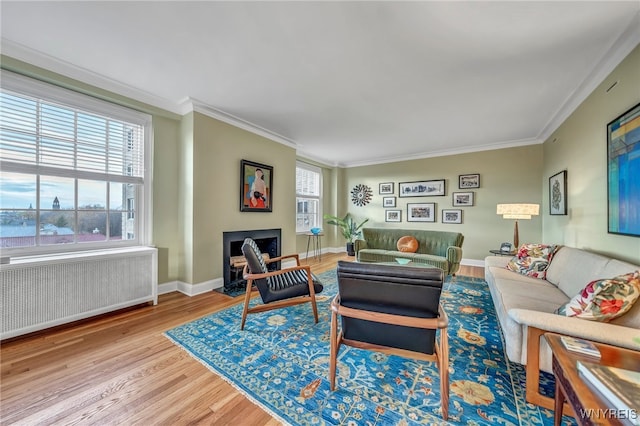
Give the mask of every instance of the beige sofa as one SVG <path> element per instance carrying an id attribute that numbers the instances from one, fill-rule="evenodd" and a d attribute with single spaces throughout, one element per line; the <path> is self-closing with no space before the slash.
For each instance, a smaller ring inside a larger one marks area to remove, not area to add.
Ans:
<path id="1" fill-rule="evenodd" d="M 577 294 L 590 282 L 596 279 L 608 278 L 638 270 L 639 266 L 571 247 L 561 247 L 554 256 L 548 268 L 546 280 L 528 277 L 505 268 L 511 257 L 488 256 L 485 260 L 485 278 L 488 284 L 504 336 L 508 360 L 527 365 L 527 401 L 552 408 L 552 402 L 538 394 L 539 369 L 551 372 L 551 352 L 542 336 L 546 332 L 569 335 L 640 351 L 640 301 L 634 304 L 630 311 L 608 323 L 591 321 L 557 315 L 554 311 Z"/>

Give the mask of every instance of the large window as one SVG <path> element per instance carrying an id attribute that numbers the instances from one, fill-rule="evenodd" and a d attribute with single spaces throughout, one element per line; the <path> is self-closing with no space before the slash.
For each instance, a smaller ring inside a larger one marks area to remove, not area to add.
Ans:
<path id="1" fill-rule="evenodd" d="M 143 244 L 147 244 L 149 187 L 150 116 L 87 96 L 8 72 L 2 71 L 0 99 L 0 246 L 5 254 L 17 255 Z"/>
<path id="2" fill-rule="evenodd" d="M 315 227 L 321 227 L 322 221 L 322 173 L 320 168 L 302 162 L 298 162 L 296 168 L 296 232 L 306 232 Z"/>

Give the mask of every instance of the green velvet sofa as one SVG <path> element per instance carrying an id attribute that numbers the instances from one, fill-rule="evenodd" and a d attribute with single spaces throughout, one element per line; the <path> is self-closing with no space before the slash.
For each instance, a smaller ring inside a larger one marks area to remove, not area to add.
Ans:
<path id="1" fill-rule="evenodd" d="M 461 233 L 440 231 L 409 229 L 381 228 L 362 228 L 362 239 L 355 240 L 355 246 L 357 261 L 368 263 L 395 262 L 396 257 L 409 259 L 413 262 L 441 268 L 447 275 L 455 275 L 459 268 L 462 257 L 462 246 L 464 237 Z M 417 251 L 413 253 L 402 252 L 397 250 L 397 242 L 401 237 L 409 235 L 415 237 L 419 244 Z"/>

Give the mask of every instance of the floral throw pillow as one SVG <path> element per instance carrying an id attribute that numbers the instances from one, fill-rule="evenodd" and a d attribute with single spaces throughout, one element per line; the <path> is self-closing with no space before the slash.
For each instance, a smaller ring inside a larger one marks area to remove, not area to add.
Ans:
<path id="1" fill-rule="evenodd" d="M 640 297 L 640 271 L 636 271 L 631 273 L 623 275 L 610 279 L 603 279 L 592 281 L 577 295 L 568 302 L 557 309 L 556 313 L 560 315 L 585 319 L 589 320 L 607 322 L 626 313 Z"/>
<path id="2" fill-rule="evenodd" d="M 556 245 L 532 244 L 523 244 L 519 249 L 517 255 L 507 264 L 507 269 L 532 277 L 542 279 L 546 279 L 546 272 L 550 262 L 556 249 Z"/>

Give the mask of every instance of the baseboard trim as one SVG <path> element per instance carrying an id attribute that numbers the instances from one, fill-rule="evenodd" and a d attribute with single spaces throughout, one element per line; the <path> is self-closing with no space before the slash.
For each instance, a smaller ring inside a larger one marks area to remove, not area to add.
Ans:
<path id="1" fill-rule="evenodd" d="M 177 284 L 177 291 L 178 291 L 188 296 L 194 296 L 208 292 L 217 289 L 224 287 L 224 282 L 223 278 L 218 278 L 211 280 L 200 283 L 194 284 L 190 284 L 178 281 Z"/>
<path id="2" fill-rule="evenodd" d="M 465 259 L 463 258 L 461 262 L 461 265 L 470 266 L 481 267 L 485 267 L 485 261 L 483 260 L 469 259 Z"/>
<path id="3" fill-rule="evenodd" d="M 326 247 L 321 249 L 321 254 L 334 253 L 341 253 L 346 252 L 346 251 L 345 247 Z M 298 253 L 300 259 L 305 259 L 307 258 L 307 254 L 306 249 L 304 252 Z M 314 257 L 313 251 L 309 249 L 309 258 Z"/>
<path id="4" fill-rule="evenodd" d="M 163 283 L 158 285 L 158 295 L 160 295 L 170 293 L 178 290 L 178 281 L 170 281 L 172 282 Z"/>

